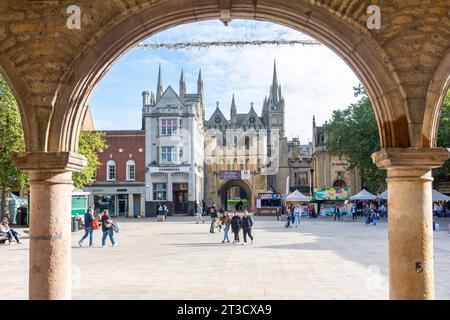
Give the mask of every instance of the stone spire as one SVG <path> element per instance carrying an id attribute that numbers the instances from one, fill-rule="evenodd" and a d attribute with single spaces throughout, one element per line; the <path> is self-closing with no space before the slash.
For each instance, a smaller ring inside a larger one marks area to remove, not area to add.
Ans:
<path id="1" fill-rule="evenodd" d="M 235 97 L 233 93 L 231 106 L 230 113 L 230 120 L 232 123 L 236 122 L 236 118 L 237 110 L 235 102 Z"/>
<path id="2" fill-rule="evenodd" d="M 279 89 L 277 73 L 276 64 L 276 60 L 274 60 L 273 79 L 271 90 L 271 94 L 273 103 L 277 103 L 279 98 Z"/>
<path id="3" fill-rule="evenodd" d="M 187 91 L 186 87 L 186 83 L 184 75 L 184 71 L 182 68 L 180 79 L 179 85 L 179 89 L 180 97 L 184 97 L 185 96 Z"/>
<path id="4" fill-rule="evenodd" d="M 197 84 L 197 94 L 201 95 L 202 97 L 203 95 L 203 83 L 201 69 L 200 67 L 199 72 Z"/>
<path id="5" fill-rule="evenodd" d="M 163 93 L 162 73 L 161 68 L 161 64 L 159 64 L 158 80 L 156 94 L 156 101 L 157 103 L 160 99 Z"/>

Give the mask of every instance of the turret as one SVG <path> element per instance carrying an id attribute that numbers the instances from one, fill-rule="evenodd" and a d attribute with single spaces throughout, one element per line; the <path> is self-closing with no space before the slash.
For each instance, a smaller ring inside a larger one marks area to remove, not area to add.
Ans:
<path id="1" fill-rule="evenodd" d="M 158 80 L 156 94 L 156 103 L 157 103 L 163 94 L 163 86 L 162 77 L 161 64 L 159 64 Z"/>
<path id="2" fill-rule="evenodd" d="M 144 110 L 147 105 L 150 105 L 150 93 L 148 91 L 144 91 L 142 92 L 143 100 L 143 108 Z"/>
<path id="3" fill-rule="evenodd" d="M 236 120 L 237 110 L 235 102 L 235 98 L 234 94 L 233 94 L 231 106 L 230 111 L 230 122 L 232 123 L 236 123 Z"/>
<path id="4" fill-rule="evenodd" d="M 179 89 L 180 97 L 184 97 L 185 96 L 187 91 L 185 79 L 184 75 L 184 71 L 182 69 L 181 73 L 179 85 Z"/>
<path id="5" fill-rule="evenodd" d="M 203 97 L 204 90 L 203 86 L 203 83 L 201 70 L 200 68 L 199 72 L 197 84 L 197 94 L 202 96 Z"/>

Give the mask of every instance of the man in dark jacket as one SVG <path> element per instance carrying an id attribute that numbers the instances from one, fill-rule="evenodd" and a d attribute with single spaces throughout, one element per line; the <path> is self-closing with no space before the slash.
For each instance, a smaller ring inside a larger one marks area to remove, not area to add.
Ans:
<path id="1" fill-rule="evenodd" d="M 93 246 L 93 231 L 92 222 L 95 218 L 94 219 L 93 210 L 90 206 L 84 216 L 85 233 L 78 243 L 81 248 L 82 244 L 85 239 L 89 236 L 89 246 Z"/>
<path id="2" fill-rule="evenodd" d="M 238 243 L 239 241 L 239 233 L 242 225 L 242 221 L 240 216 L 238 215 L 236 210 L 233 210 L 233 216 L 231 219 L 231 227 L 232 231 L 234 234 L 234 239 L 233 243 Z"/>
<path id="3" fill-rule="evenodd" d="M 214 233 L 214 225 L 218 216 L 217 214 L 217 210 L 215 204 L 214 202 L 208 210 L 211 218 L 211 222 L 210 233 Z"/>
<path id="4" fill-rule="evenodd" d="M 253 237 L 251 233 L 251 230 L 253 225 L 253 221 L 251 216 L 249 215 L 247 210 L 245 210 L 244 213 L 244 215 L 242 219 L 242 226 L 244 239 L 244 243 L 247 243 L 247 235 L 250 237 L 252 245 L 253 243 Z"/>

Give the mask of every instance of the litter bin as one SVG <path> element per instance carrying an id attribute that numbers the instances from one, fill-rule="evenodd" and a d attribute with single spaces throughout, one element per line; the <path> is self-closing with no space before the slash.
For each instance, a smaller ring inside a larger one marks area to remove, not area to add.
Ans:
<path id="1" fill-rule="evenodd" d="M 72 226 L 71 231 L 73 232 L 77 232 L 79 231 L 78 218 L 79 217 L 73 216 L 71 221 L 72 221 L 71 226 Z"/>

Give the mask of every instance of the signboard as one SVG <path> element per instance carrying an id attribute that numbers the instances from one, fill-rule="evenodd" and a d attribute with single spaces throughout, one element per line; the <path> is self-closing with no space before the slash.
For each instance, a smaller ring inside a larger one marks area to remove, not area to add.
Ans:
<path id="1" fill-rule="evenodd" d="M 220 179 L 225 180 L 249 180 L 251 176 L 250 171 L 251 170 L 243 170 L 239 171 L 220 171 Z"/>
<path id="2" fill-rule="evenodd" d="M 349 199 L 350 197 L 350 189 L 348 188 L 314 188 L 314 195 L 313 199 L 315 200 L 319 200 L 344 201 Z"/>

